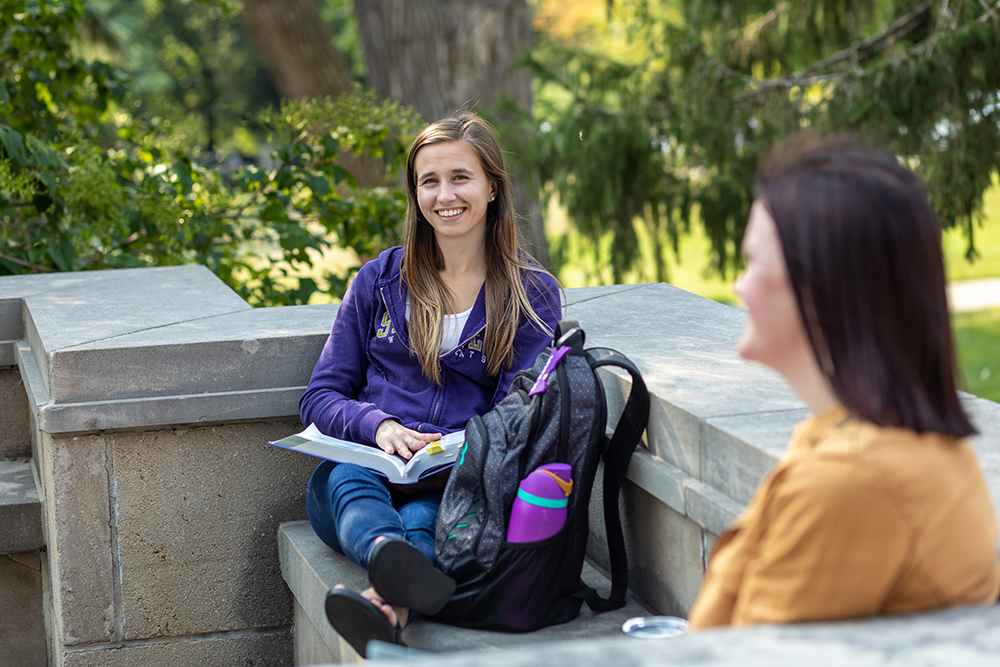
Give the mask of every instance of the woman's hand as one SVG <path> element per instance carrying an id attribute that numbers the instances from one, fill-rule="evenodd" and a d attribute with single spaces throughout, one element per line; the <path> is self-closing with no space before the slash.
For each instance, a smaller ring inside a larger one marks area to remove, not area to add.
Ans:
<path id="1" fill-rule="evenodd" d="M 407 460 L 411 458 L 414 452 L 418 451 L 430 443 L 441 439 L 441 433 L 422 433 L 405 427 L 394 419 L 386 419 L 379 424 L 375 436 L 376 444 L 388 454 L 397 454 Z"/>

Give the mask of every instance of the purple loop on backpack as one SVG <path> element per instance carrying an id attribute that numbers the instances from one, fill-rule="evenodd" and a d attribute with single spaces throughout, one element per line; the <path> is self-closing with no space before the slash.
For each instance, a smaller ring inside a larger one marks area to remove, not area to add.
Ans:
<path id="1" fill-rule="evenodd" d="M 559 362 L 564 358 L 571 348 L 564 345 L 553 351 L 542 370 L 530 389 L 527 395 L 532 396 L 544 392 L 547 388 L 547 382 L 550 375 L 555 369 Z"/>

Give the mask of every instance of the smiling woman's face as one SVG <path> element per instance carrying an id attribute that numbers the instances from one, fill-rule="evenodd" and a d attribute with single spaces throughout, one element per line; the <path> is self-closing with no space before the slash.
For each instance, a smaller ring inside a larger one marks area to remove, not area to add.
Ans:
<path id="1" fill-rule="evenodd" d="M 802 361 L 804 353 L 809 359 L 812 354 L 792 288 L 776 225 L 763 203 L 757 200 L 752 207 L 742 245 L 747 266 L 734 285 L 734 290 L 744 301 L 750 315 L 736 349 L 743 358 L 770 366 L 784 375 Z"/>
<path id="2" fill-rule="evenodd" d="M 469 145 L 461 141 L 451 141 L 422 147 L 415 158 L 416 188 L 419 208 L 424 217 L 434 229 L 439 244 L 445 239 L 479 241 L 485 233 L 487 207 L 494 191 L 477 155 Z"/>

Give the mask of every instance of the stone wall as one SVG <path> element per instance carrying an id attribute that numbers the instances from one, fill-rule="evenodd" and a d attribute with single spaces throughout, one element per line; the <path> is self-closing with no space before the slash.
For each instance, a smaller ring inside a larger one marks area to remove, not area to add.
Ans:
<path id="1" fill-rule="evenodd" d="M 587 344 L 613 347 L 626 353 L 642 371 L 651 395 L 651 417 L 644 441 L 631 463 L 621 505 L 629 557 L 631 588 L 659 613 L 685 616 L 697 593 L 709 553 L 717 537 L 747 504 L 758 484 L 782 454 L 796 424 L 808 415 L 804 406 L 776 372 L 742 361 L 735 352 L 735 344 L 743 328 L 745 313 L 662 283 L 567 290 L 567 317 L 579 320 L 587 332 Z M 980 432 L 972 441 L 995 508 L 1000 516 L 1000 404 L 965 394 L 962 401 Z M 590 511 L 592 530 L 591 557 L 607 568 L 602 511 L 596 490 Z M 613 410 L 620 412 L 630 381 L 623 372 L 620 377 L 605 375 L 605 388 Z"/>
<path id="2" fill-rule="evenodd" d="M 286 665 L 292 662 L 293 601 L 279 574 L 277 524 L 305 517 L 303 494 L 313 459 L 267 446 L 266 441 L 299 429 L 296 404 L 335 315 L 337 306 L 252 309 L 203 267 L 163 268 L 0 278 L 0 435 L 0 450 L 30 455 L 40 491 L 45 552 L 37 552 L 34 584 L 44 615 L 49 665 Z M 643 372 L 652 397 L 652 414 L 644 445 L 634 456 L 622 500 L 633 590 L 656 612 L 684 615 L 695 597 L 710 547 L 782 451 L 805 408 L 776 374 L 739 360 L 733 349 L 746 315 L 662 283 L 566 290 L 567 317 L 581 321 L 589 345 L 611 346 L 627 354 Z M 984 434 L 973 440 L 996 506 L 1000 507 L 1000 405 L 968 396 L 967 403 Z M 620 410 L 629 379 L 608 373 L 603 378 L 612 409 Z M 601 507 L 594 505 L 591 556 L 605 566 Z M 14 590 L 9 582 L 0 566 L 0 590 Z"/>
<path id="3" fill-rule="evenodd" d="M 0 459 L 31 455 L 31 441 L 29 431 L 29 416 L 27 398 L 17 367 L 0 367 L 0 406 L 4 406 L 0 410 Z"/>
<path id="4" fill-rule="evenodd" d="M 304 491 L 314 460 L 266 445 L 268 441 L 301 429 L 295 405 L 331 325 L 337 307 L 252 309 L 203 267 L 170 268 L 0 278 L 0 356 L 17 366 L 0 372 L 0 422 L 13 437 L 5 452 L 29 454 L 40 488 L 45 550 L 34 555 L 38 618 L 44 615 L 48 665 L 292 664 L 292 600 L 280 576 L 276 536 L 279 523 L 305 517 Z M 0 566 L 0 588 L 12 591 L 17 583 Z M 40 636 L 42 628 L 24 626 L 18 634 Z"/>

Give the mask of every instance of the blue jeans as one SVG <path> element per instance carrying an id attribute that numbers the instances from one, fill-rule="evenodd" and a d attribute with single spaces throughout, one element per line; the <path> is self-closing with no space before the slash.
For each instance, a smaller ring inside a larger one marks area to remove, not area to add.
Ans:
<path id="1" fill-rule="evenodd" d="M 325 461 L 316 468 L 309 481 L 307 492 L 307 513 L 313 529 L 323 542 L 368 570 L 370 553 L 378 536 L 402 539 L 409 542 L 434 563 L 435 525 L 441 497 L 441 491 L 427 491 L 394 499 L 381 477 L 362 466 Z"/>

